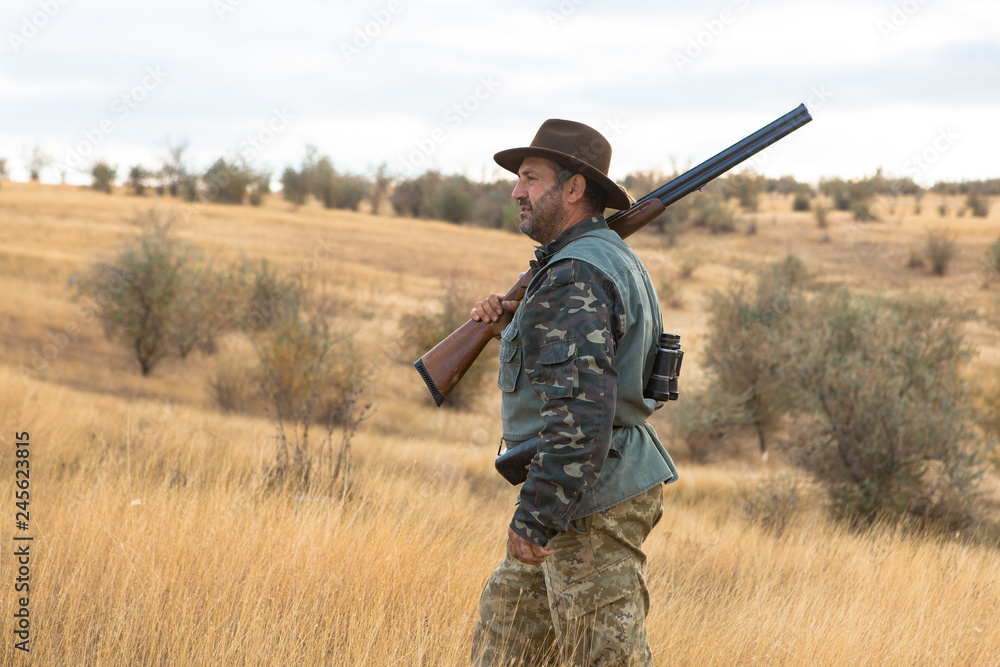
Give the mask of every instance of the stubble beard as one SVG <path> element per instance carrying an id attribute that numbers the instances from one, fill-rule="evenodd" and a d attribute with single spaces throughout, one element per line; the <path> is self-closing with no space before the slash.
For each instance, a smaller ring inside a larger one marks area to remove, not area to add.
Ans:
<path id="1" fill-rule="evenodd" d="M 526 198 L 518 201 L 522 208 L 526 203 L 530 208 L 526 211 L 522 210 L 519 230 L 533 240 L 539 243 L 544 244 L 554 240 L 561 225 L 564 211 L 561 199 L 562 185 L 556 184 L 540 196 L 536 201 L 532 202 Z"/>

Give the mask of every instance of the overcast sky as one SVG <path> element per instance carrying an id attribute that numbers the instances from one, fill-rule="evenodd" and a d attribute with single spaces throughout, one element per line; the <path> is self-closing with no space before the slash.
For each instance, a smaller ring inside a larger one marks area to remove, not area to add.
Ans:
<path id="1" fill-rule="evenodd" d="M 782 141 L 752 166 L 770 176 L 791 175 L 810 182 L 824 176 L 856 177 L 882 170 L 929 185 L 937 180 L 1000 178 L 1000 3 L 996 0 L 716 0 L 700 3 L 579 0 L 488 0 L 468 3 L 455 0 L 170 0 L 3 0 L 0 17 L 0 157 L 7 157 L 12 179 L 27 180 L 26 156 L 37 144 L 55 160 L 42 181 L 88 182 L 87 169 L 98 158 L 118 165 L 120 177 L 135 163 L 156 169 L 168 146 L 187 142 L 190 166 L 202 171 L 219 156 L 242 156 L 275 174 L 300 163 L 307 143 L 315 145 L 340 171 L 368 172 L 384 162 L 395 175 L 413 175 L 429 168 L 485 179 L 501 174 L 491 157 L 498 150 L 527 144 L 546 118 L 570 118 L 603 130 L 613 144 L 612 178 L 637 170 L 691 167 L 804 102 L 816 120 Z"/>

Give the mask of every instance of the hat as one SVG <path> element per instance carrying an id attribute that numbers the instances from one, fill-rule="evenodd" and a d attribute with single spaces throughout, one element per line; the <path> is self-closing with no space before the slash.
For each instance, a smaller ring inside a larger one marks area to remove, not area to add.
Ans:
<path id="1" fill-rule="evenodd" d="M 607 206 L 620 210 L 628 209 L 631 205 L 630 198 L 624 190 L 607 176 L 612 150 L 609 142 L 598 132 L 585 124 L 561 119 L 549 119 L 542 124 L 529 146 L 501 151 L 494 155 L 494 160 L 502 167 L 517 174 L 524 157 L 534 156 L 547 158 L 576 171 L 597 184 L 607 195 Z"/>

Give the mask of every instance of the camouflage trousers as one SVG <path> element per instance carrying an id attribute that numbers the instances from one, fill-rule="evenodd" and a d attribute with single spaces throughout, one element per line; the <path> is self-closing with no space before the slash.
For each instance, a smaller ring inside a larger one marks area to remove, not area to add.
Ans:
<path id="1" fill-rule="evenodd" d="M 650 600 L 645 581 L 646 559 L 641 546 L 662 515 L 662 485 L 657 486 L 602 512 L 572 522 L 571 527 L 579 532 L 561 533 L 546 546 L 556 552 L 539 565 L 526 565 L 506 554 L 490 577 L 481 596 L 471 662 L 479 667 L 503 665 L 582 665 L 597 667 L 614 665 L 645 666 L 654 664 L 645 629 Z"/>

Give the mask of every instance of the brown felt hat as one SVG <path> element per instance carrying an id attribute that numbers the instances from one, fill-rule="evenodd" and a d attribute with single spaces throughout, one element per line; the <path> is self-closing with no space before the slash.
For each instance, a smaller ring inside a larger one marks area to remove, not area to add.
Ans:
<path id="1" fill-rule="evenodd" d="M 524 157 L 534 156 L 548 158 L 589 178 L 606 192 L 608 207 L 620 210 L 628 209 L 632 202 L 624 190 L 607 176 L 610 164 L 612 149 L 606 138 L 594 129 L 582 123 L 558 119 L 549 119 L 542 124 L 529 146 L 501 151 L 494 155 L 494 160 L 502 167 L 517 174 Z"/>

